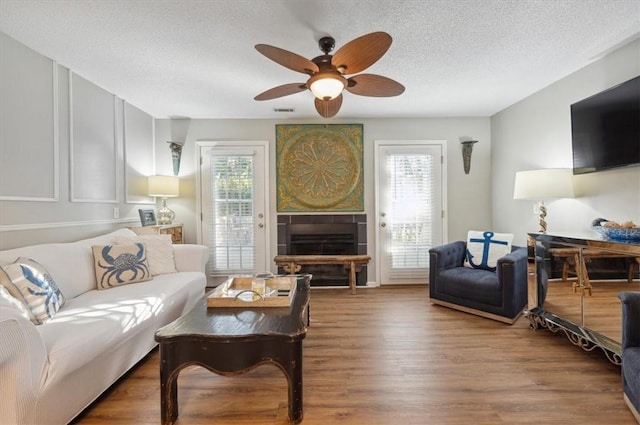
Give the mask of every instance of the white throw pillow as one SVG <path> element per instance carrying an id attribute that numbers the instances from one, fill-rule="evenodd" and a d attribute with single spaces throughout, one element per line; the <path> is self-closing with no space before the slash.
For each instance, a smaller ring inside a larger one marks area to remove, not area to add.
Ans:
<path id="1" fill-rule="evenodd" d="M 53 317 L 58 310 L 64 305 L 65 299 L 55 282 L 44 267 L 36 261 L 24 257 L 20 257 L 13 263 L 3 267 L 4 273 L 0 273 L 0 282 L 8 291 L 12 296 L 21 302 L 30 311 L 30 318 L 33 323 L 37 325 L 43 324 Z"/>
<path id="2" fill-rule="evenodd" d="M 472 231 L 468 231 L 467 244 L 467 249 L 464 262 L 464 267 L 483 269 L 495 271 L 498 259 L 511 252 L 511 246 L 513 239 L 513 234 L 500 233 L 496 233 L 489 231 Z"/>
<path id="3" fill-rule="evenodd" d="M 125 236 L 120 236 L 116 238 L 116 244 L 120 244 L 143 243 L 146 248 L 146 253 L 150 271 L 153 276 L 177 272 L 175 264 L 171 235 L 158 235 L 142 235 L 129 237 Z"/>

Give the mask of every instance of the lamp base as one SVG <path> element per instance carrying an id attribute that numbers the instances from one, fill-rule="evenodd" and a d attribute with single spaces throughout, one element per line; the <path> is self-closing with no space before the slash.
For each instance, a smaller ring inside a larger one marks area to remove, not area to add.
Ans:
<path id="1" fill-rule="evenodd" d="M 544 206 L 544 201 L 540 201 L 539 206 L 539 227 L 540 225 L 539 233 L 541 233 L 545 234 L 547 230 L 547 224 L 545 219 L 547 215 L 547 209 L 545 205 Z"/>
<path id="2" fill-rule="evenodd" d="M 175 217 L 175 213 L 170 209 L 166 206 L 166 198 L 163 198 L 163 206 L 158 212 L 158 223 L 161 225 L 167 225 L 171 224 Z"/>

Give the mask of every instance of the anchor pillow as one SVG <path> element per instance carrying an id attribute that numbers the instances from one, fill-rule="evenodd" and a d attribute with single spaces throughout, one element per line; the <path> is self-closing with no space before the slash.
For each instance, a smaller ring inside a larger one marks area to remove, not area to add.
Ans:
<path id="1" fill-rule="evenodd" d="M 134 243 L 136 244 L 122 245 L 92 246 L 94 259 L 97 290 L 110 288 L 132 283 L 147 281 L 152 278 L 147 261 L 145 245 L 141 243 Z"/>
<path id="2" fill-rule="evenodd" d="M 513 234 L 497 233 L 490 231 L 472 231 L 468 231 L 467 244 L 467 249 L 463 266 L 467 267 L 495 271 L 498 259 L 511 252 L 511 246 L 513 238 Z"/>
<path id="3" fill-rule="evenodd" d="M 14 298 L 22 302 L 29 312 L 29 316 L 32 322 L 37 325 L 43 324 L 53 317 L 56 313 L 65 303 L 65 299 L 55 282 L 44 267 L 36 261 L 24 257 L 20 257 L 13 263 L 3 267 L 3 272 L 0 272 L 0 282 Z"/>

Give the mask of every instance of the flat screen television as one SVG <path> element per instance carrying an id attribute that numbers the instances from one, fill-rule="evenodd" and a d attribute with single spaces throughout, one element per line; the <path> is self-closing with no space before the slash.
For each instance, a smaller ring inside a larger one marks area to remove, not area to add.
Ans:
<path id="1" fill-rule="evenodd" d="M 573 154 L 573 174 L 584 174 L 613 168 L 640 165 L 640 76 L 632 79 L 582 100 L 571 105 L 572 150 Z"/>

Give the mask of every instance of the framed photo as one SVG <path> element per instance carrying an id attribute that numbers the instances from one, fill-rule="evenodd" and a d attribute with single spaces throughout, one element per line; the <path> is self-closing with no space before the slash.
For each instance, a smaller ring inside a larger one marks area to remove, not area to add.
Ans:
<path id="1" fill-rule="evenodd" d="M 140 220 L 143 227 L 156 225 L 156 220 L 155 213 L 153 209 L 139 209 Z"/>

